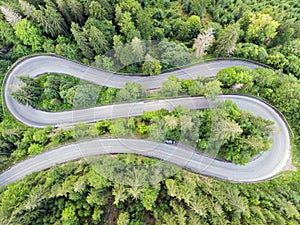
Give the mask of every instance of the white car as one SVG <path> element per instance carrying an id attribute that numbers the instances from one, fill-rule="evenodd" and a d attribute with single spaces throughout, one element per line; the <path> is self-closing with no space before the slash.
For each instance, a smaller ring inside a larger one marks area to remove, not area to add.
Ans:
<path id="1" fill-rule="evenodd" d="M 170 139 L 166 139 L 164 142 L 164 143 L 169 144 L 175 144 L 177 142 L 174 140 Z"/>

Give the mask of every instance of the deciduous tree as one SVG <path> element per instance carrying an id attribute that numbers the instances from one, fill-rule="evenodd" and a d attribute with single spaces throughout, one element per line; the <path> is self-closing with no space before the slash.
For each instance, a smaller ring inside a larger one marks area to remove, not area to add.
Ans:
<path id="1" fill-rule="evenodd" d="M 250 19 L 250 23 L 246 34 L 246 38 L 247 42 L 252 42 L 256 44 L 268 44 L 272 38 L 273 39 L 276 35 L 277 34 L 276 30 L 280 24 L 276 21 L 268 14 L 256 13 L 258 14 L 253 14 L 252 18 Z"/>
<path id="2" fill-rule="evenodd" d="M 205 51 L 208 50 L 209 46 L 211 46 L 211 45 L 214 40 L 213 32 L 213 28 L 208 28 L 208 29 L 204 31 L 205 32 L 199 34 L 195 40 L 194 38 L 194 42 L 193 49 L 195 50 L 195 54 L 196 58 L 200 58 L 204 56 L 205 55 Z"/>

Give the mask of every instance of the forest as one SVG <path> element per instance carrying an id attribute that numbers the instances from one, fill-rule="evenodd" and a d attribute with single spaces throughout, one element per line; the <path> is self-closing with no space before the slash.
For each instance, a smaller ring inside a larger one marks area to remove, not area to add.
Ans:
<path id="1" fill-rule="evenodd" d="M 200 73 L 198 80 L 181 80 L 171 75 L 160 90 L 149 92 L 136 83 L 128 83 L 121 89 L 102 87 L 60 74 L 46 74 L 36 79 L 30 79 L 24 74 L 19 74 L 23 84 L 13 95 L 19 102 L 47 111 L 58 111 L 121 102 L 189 96 L 202 96 L 214 99 L 219 93 L 238 93 L 256 96 L 275 106 L 286 118 L 292 129 L 293 165 L 299 169 L 300 93 L 300 2 L 289 0 L 175 0 L 11 0 L 0 2 L 0 78 L 2 82 L 10 67 L 19 59 L 32 54 L 51 53 L 98 68 L 114 72 L 155 76 L 163 72 L 207 61 L 216 58 L 240 58 L 259 62 L 275 69 L 234 67 L 219 71 L 215 80 L 202 78 Z M 195 224 L 300 224 L 300 171 L 288 171 L 271 180 L 253 184 L 237 184 L 199 175 L 158 160 L 135 155 L 126 154 L 100 156 L 93 159 L 66 163 L 29 176 L 0 190 L 0 224 Z M 30 128 L 18 122 L 9 114 L 1 98 L 0 123 L 0 167 L 1 171 L 22 160 L 58 146 L 92 137 L 140 137 L 162 142 L 165 137 L 196 146 L 200 152 L 207 148 L 207 138 L 211 135 L 210 110 L 192 111 L 179 107 L 170 112 L 164 109 L 133 118 L 99 121 L 92 125 L 80 123 L 73 129 L 57 129 L 49 126 L 43 129 Z M 226 102 L 224 125 L 239 128 L 237 133 L 223 133 L 225 140 L 217 157 L 239 164 L 245 164 L 260 152 L 267 151 L 271 143 L 269 139 L 272 122 L 255 117 L 251 113 L 239 110 L 233 102 Z M 111 179 L 121 163 L 129 168 L 118 175 L 127 179 Z"/>

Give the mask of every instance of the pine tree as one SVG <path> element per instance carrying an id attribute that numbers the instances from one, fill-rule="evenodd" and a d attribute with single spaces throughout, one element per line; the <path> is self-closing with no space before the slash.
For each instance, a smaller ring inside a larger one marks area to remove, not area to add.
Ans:
<path id="1" fill-rule="evenodd" d="M 94 26 L 91 26 L 89 33 L 89 41 L 90 45 L 96 53 L 97 55 L 102 54 L 109 50 L 109 45 L 108 41 L 107 41 L 105 36 L 99 29 Z"/>
<path id="2" fill-rule="evenodd" d="M 114 197 L 114 202 L 113 204 L 117 205 L 120 203 L 118 202 L 122 202 L 124 201 L 128 198 L 128 194 L 125 187 L 123 185 L 116 183 L 113 188 L 112 193 Z"/>
<path id="3" fill-rule="evenodd" d="M 3 14 L 4 14 L 6 21 L 10 23 L 13 26 L 19 21 L 23 18 L 18 14 L 16 13 L 11 9 L 7 7 L 1 6 L 0 9 Z"/>
<path id="4" fill-rule="evenodd" d="M 69 23 L 70 25 L 73 20 L 73 18 L 67 4 L 65 0 L 56 0 L 56 5 L 57 3 L 58 8 L 62 15 L 68 23 L 68 25 Z"/>
<path id="5" fill-rule="evenodd" d="M 228 56 L 232 54 L 234 50 L 240 34 L 240 25 L 237 23 L 229 25 L 225 28 L 225 29 L 220 32 L 216 47 L 215 54 L 218 56 Z"/>
<path id="6" fill-rule="evenodd" d="M 81 30 L 78 24 L 74 23 L 72 23 L 71 26 L 71 31 L 76 41 L 78 46 L 82 51 L 83 55 L 88 59 L 92 59 L 93 57 L 93 52 L 89 45 L 88 35 L 87 35 L 86 31 L 81 31 Z"/>
<path id="7" fill-rule="evenodd" d="M 68 29 L 66 24 L 62 16 L 58 11 L 56 7 L 51 1 L 47 0 L 46 3 L 46 8 L 42 7 L 35 13 L 35 15 L 37 19 L 42 25 L 45 32 L 51 34 L 51 36 L 55 37 L 59 35 L 60 34 L 66 34 L 68 33 Z"/>
<path id="8" fill-rule="evenodd" d="M 80 1 L 76 0 L 66 0 L 66 4 L 68 5 L 70 12 L 71 10 L 73 21 L 79 23 L 81 25 L 83 25 L 85 20 L 84 15 L 84 8 Z"/>
<path id="9" fill-rule="evenodd" d="M 37 10 L 34 6 L 28 3 L 24 0 L 19 0 L 19 3 L 22 10 L 24 14 L 30 18 L 31 18 L 36 22 L 38 21 L 35 15 L 35 14 Z"/>

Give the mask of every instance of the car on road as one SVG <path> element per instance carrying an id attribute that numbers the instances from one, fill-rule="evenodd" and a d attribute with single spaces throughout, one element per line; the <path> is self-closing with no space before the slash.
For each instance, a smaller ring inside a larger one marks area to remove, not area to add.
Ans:
<path id="1" fill-rule="evenodd" d="M 166 139 L 164 142 L 164 143 L 169 144 L 176 144 L 176 141 L 171 139 Z"/>

